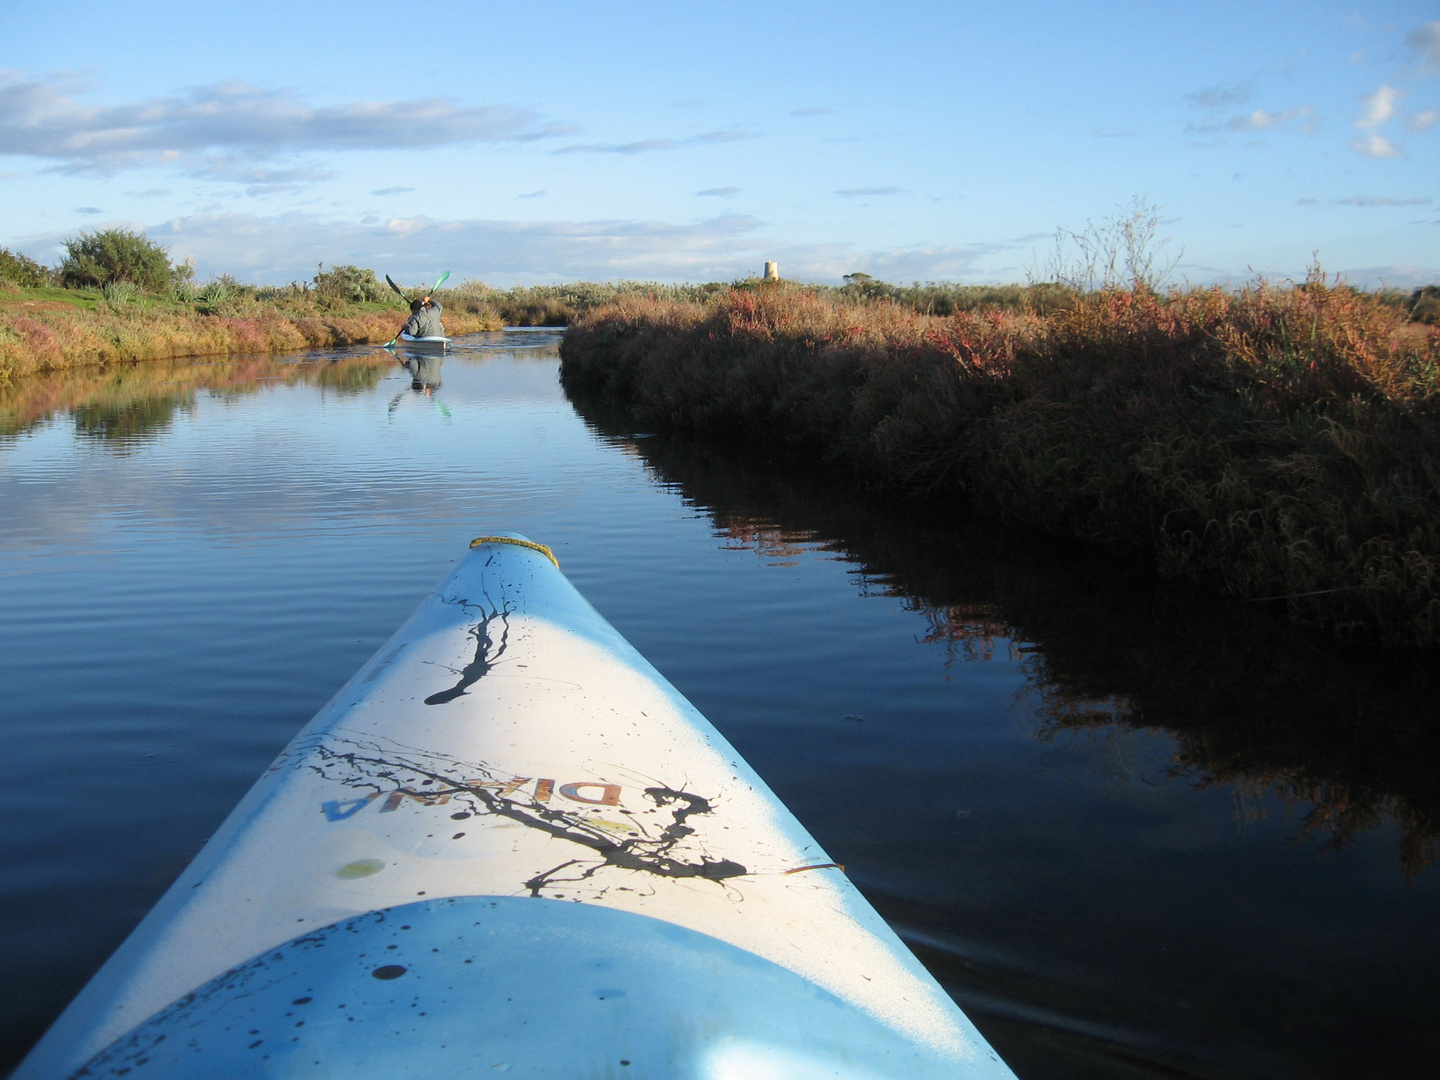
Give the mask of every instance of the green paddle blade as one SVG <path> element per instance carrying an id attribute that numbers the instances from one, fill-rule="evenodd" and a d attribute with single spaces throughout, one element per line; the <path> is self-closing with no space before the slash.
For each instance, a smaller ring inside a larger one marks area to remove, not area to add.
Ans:
<path id="1" fill-rule="evenodd" d="M 447 271 L 442 274 L 433 287 L 429 290 L 432 294 L 440 288 L 450 275 L 450 271 Z"/>

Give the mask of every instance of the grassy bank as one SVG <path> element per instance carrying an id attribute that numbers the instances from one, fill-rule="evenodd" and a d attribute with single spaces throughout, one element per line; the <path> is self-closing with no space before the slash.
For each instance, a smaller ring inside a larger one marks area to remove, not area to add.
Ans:
<path id="1" fill-rule="evenodd" d="M 1413 321 L 1393 302 L 1316 280 L 1294 287 L 1188 291 L 1161 297 L 1143 290 L 1079 294 L 1049 313 L 986 306 L 941 319 L 888 300 L 861 302 L 792 287 L 728 291 L 707 302 L 670 302 L 628 296 L 581 317 L 562 345 L 562 380 L 574 395 L 625 404 L 647 425 L 686 429 L 852 470 L 870 482 L 930 499 L 961 500 L 1007 520 L 1153 560 L 1165 573 L 1212 583 L 1238 597 L 1283 606 L 1292 618 L 1340 633 L 1430 648 L 1440 646 L 1440 329 Z"/>
<path id="2" fill-rule="evenodd" d="M 217 355 L 264 355 L 310 348 L 390 341 L 407 314 L 397 297 L 375 283 L 370 271 L 351 289 L 326 288 L 328 276 L 356 269 L 343 267 L 317 275 L 320 285 L 296 283 L 279 287 L 253 286 L 225 277 L 201 287 L 181 287 L 156 296 L 121 284 L 103 289 L 68 288 L 49 282 L 28 287 L 0 280 L 0 380 L 81 366 Z M 520 326 L 564 326 L 590 310 L 624 297 L 699 299 L 725 292 L 727 285 L 670 286 L 636 282 L 586 283 L 496 289 L 478 281 L 436 291 L 447 332 L 453 335 Z"/>
<path id="3" fill-rule="evenodd" d="M 406 314 L 395 305 L 355 304 L 330 306 L 258 299 L 211 308 L 202 301 L 158 300 L 137 296 L 111 300 L 99 293 L 78 290 L 6 288 L 0 284 L 0 380 L 75 367 L 189 357 L 279 353 L 310 348 L 386 342 L 394 337 Z M 452 334 L 497 329 L 502 325 L 493 312 L 445 312 L 446 330 Z"/>

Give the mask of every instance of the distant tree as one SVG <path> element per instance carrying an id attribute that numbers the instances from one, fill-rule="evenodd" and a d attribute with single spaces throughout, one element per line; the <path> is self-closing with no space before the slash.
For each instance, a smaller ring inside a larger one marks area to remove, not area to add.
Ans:
<path id="1" fill-rule="evenodd" d="M 864 272 L 857 271 L 843 276 L 844 288 L 850 292 L 863 297 L 874 298 L 892 296 L 896 293 L 895 287 Z"/>
<path id="2" fill-rule="evenodd" d="M 58 268 L 61 283 L 67 287 L 98 288 L 120 282 L 128 282 L 145 291 L 168 292 L 177 279 L 168 257 L 168 249 L 150 241 L 142 234 L 118 228 L 84 233 L 65 242 L 66 255 Z"/>
<path id="3" fill-rule="evenodd" d="M 42 265 L 25 255 L 0 248 L 0 281 L 6 281 L 24 287 L 37 287 L 47 284 L 49 280 L 49 271 Z"/>
<path id="4" fill-rule="evenodd" d="M 327 271 L 321 262 L 313 281 L 318 298 L 342 303 L 373 302 L 384 299 L 390 294 L 379 282 L 373 270 L 351 265 L 334 266 Z"/>

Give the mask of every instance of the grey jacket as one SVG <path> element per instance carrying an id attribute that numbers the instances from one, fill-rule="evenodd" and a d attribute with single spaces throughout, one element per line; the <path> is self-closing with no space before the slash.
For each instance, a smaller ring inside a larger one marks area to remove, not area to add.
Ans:
<path id="1" fill-rule="evenodd" d="M 401 332 L 414 337 L 437 337 L 445 334 L 440 315 L 442 309 L 440 304 L 432 301 L 429 307 L 423 307 L 410 315 Z"/>

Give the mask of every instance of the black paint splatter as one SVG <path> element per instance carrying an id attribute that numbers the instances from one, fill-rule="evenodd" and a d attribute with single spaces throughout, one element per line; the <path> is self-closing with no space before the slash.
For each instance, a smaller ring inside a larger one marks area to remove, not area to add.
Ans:
<path id="1" fill-rule="evenodd" d="M 508 646 L 510 608 L 508 604 L 488 609 L 457 598 L 445 601 L 467 607 L 477 607 L 485 613 L 478 623 L 469 629 L 468 634 L 476 643 L 474 659 L 458 672 L 459 679 L 455 685 L 423 699 L 426 705 L 442 705 L 466 694 L 468 689 L 491 671 Z M 492 637 L 494 628 L 498 623 L 499 629 L 499 642 Z"/>
<path id="2" fill-rule="evenodd" d="M 492 814 L 588 850 L 586 856 L 570 859 L 523 882 L 533 897 L 560 883 L 587 880 L 607 866 L 672 878 L 696 878 L 718 882 L 748 874 L 747 867 L 731 859 L 716 859 L 676 849 L 692 846 L 696 832 L 687 819 L 714 812 L 710 801 L 700 795 L 661 786 L 643 789 L 658 811 L 670 809 L 670 820 L 657 835 L 632 835 L 623 840 L 588 822 L 583 814 L 542 803 L 515 790 L 503 797 L 497 789 L 508 787 L 505 775 L 483 764 L 464 762 L 396 743 L 374 739 L 353 739 L 333 734 L 317 741 L 311 748 L 310 770 L 350 788 L 402 795 L 425 803 L 445 797 L 465 800 L 475 815 Z M 574 876 L 557 876 L 573 867 L 583 867 Z"/>

